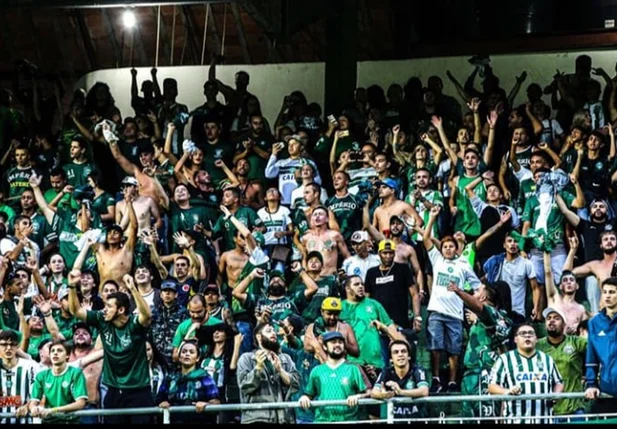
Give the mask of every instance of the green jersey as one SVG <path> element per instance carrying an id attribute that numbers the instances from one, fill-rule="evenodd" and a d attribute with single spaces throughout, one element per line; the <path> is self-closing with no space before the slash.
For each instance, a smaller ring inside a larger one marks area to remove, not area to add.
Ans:
<path id="1" fill-rule="evenodd" d="M 415 199 L 412 193 L 411 193 L 406 196 L 405 200 L 408 204 L 412 205 L 422 219 L 425 225 L 427 225 L 430 217 L 430 210 L 427 209 L 423 201 L 419 199 Z M 421 194 L 426 201 L 434 205 L 444 206 L 443 196 L 441 192 L 434 190 L 427 190 L 425 191 L 421 191 Z M 415 241 L 422 241 L 422 235 L 416 232 L 412 234 L 412 239 Z M 438 226 L 436 221 L 433 226 L 432 235 L 434 237 L 438 237 Z"/>
<path id="2" fill-rule="evenodd" d="M 380 369 L 384 367 L 384 362 L 382 358 L 381 351 L 380 332 L 370 323 L 376 319 L 388 326 L 394 323 L 381 304 L 375 300 L 367 297 L 358 303 L 353 303 L 346 299 L 342 303 L 342 311 L 340 315 L 340 320 L 348 323 L 351 327 L 356 337 L 360 354 L 359 358 L 349 356 L 348 360 L 353 363 L 372 365 Z"/>
<path id="3" fill-rule="evenodd" d="M 192 319 L 187 319 L 181 323 L 176 330 L 172 343 L 173 347 L 176 348 L 180 346 L 186 335 L 190 329 L 193 323 Z M 213 316 L 210 316 L 202 326 L 209 326 L 219 324 L 224 322 L 222 320 Z M 190 338 L 194 338 L 195 332 L 194 331 Z"/>
<path id="4" fill-rule="evenodd" d="M 318 291 L 314 294 L 301 314 L 306 324 L 314 322 L 321 314 L 321 305 L 325 298 L 332 296 L 338 296 L 336 277 L 333 275 L 321 277 L 316 281 L 318 287 Z M 288 294 L 294 294 L 300 292 L 304 293 L 306 287 L 303 283 L 300 276 L 298 276 L 290 283 Z"/>
<path id="5" fill-rule="evenodd" d="M 92 164 L 85 162 L 80 164 L 73 162 L 70 163 L 65 165 L 64 164 L 63 169 L 66 174 L 68 184 L 74 187 L 83 186 L 87 185 L 87 178 L 94 168 Z"/>
<path id="6" fill-rule="evenodd" d="M 309 229 L 309 223 L 306 215 L 305 208 L 301 206 L 296 207 L 291 213 L 291 217 L 292 223 L 295 229 L 297 229 L 299 233 L 299 237 L 302 237 Z"/>
<path id="7" fill-rule="evenodd" d="M 541 223 L 542 218 L 540 215 L 540 204 L 536 196 L 534 195 L 526 201 L 524 212 L 522 216 L 522 222 L 531 222 L 531 228 L 540 234 L 542 233 L 546 234 L 546 241 L 550 241 L 554 244 L 559 244 L 564 242 L 565 218 L 559 209 L 556 202 L 552 203 L 548 216 L 545 220 L 544 224 Z M 569 209 L 575 197 L 568 192 L 560 191 L 559 194 L 563 199 Z"/>
<path id="8" fill-rule="evenodd" d="M 39 361 L 39 352 L 38 348 L 40 343 L 46 340 L 51 340 L 52 336 L 48 333 L 44 333 L 37 337 L 29 337 L 27 352 L 34 360 Z"/>
<path id="9" fill-rule="evenodd" d="M 131 389 L 142 388 L 150 386 L 150 381 L 145 343 L 148 338 L 149 329 L 141 325 L 138 320 L 139 315 L 131 315 L 128 322 L 121 328 L 116 327 L 110 322 L 105 322 L 103 312 L 87 311 L 86 324 L 96 327 L 101 337 L 105 356 L 103 363 L 102 377 L 101 382 L 105 385 L 119 389 Z"/>
<path id="10" fill-rule="evenodd" d="M 263 278 L 257 278 L 251 281 L 247 289 L 247 293 L 253 294 L 257 296 L 261 296 L 266 287 L 269 282 L 269 277 L 267 273 L 269 270 L 270 260 L 261 247 L 257 246 L 250 255 L 249 261 L 246 263 L 239 276 L 236 284 L 238 284 L 249 275 L 256 268 L 262 268 L 266 273 Z M 234 297 L 231 298 L 231 307 L 234 318 L 236 321 L 242 315 L 243 317 L 246 313 L 246 310 L 242 303 Z"/>
<path id="11" fill-rule="evenodd" d="M 348 192 L 346 195 L 340 198 L 335 195 L 329 198 L 325 206 L 333 213 L 339 225 L 341 233 L 346 241 L 349 241 L 353 232 L 362 229 L 362 205 L 360 201 Z"/>
<path id="12" fill-rule="evenodd" d="M 36 375 L 32 389 L 32 399 L 42 400 L 43 396 L 45 397 L 45 408 L 55 408 L 68 405 L 80 399 L 88 399 L 85 376 L 81 369 L 67 365 L 64 371 L 56 376 L 51 368 L 43 370 Z M 76 423 L 80 421 L 80 417 L 69 413 L 62 413 L 57 415 L 51 415 L 47 418 L 42 419 L 44 423 Z"/>
<path id="13" fill-rule="evenodd" d="M 225 219 L 224 215 L 221 215 L 214 226 L 212 231 L 215 237 L 222 236 L 222 246 L 221 251 L 223 252 L 234 248 L 234 239 L 237 229 L 229 219 Z M 263 222 L 252 208 L 240 206 L 234 214 L 234 217 L 243 224 L 251 231 L 255 227 L 259 227 L 263 226 Z"/>
<path id="14" fill-rule="evenodd" d="M 514 200 L 516 203 L 515 208 L 519 216 L 522 216 L 525 205 L 527 201 L 535 195 L 536 187 L 535 182 L 531 179 L 525 179 L 520 182 L 520 187 L 519 192 L 518 199 Z"/>
<path id="15" fill-rule="evenodd" d="M 465 176 L 459 176 L 456 187 L 457 189 L 455 201 L 455 204 L 458 209 L 455 219 L 454 231 L 460 231 L 469 237 L 478 237 L 481 233 L 481 226 L 479 218 L 473 209 L 472 205 L 466 193 L 465 188 L 468 184 L 474 181 L 478 176 L 469 177 Z M 486 188 L 484 183 L 480 183 L 474 190 L 476 194 L 481 200 L 486 201 Z"/>
<path id="16" fill-rule="evenodd" d="M 572 336 L 567 335 L 561 343 L 555 345 L 549 342 L 547 337 L 540 339 L 537 343 L 536 348 L 552 357 L 559 371 L 563 378 L 564 386 L 564 392 L 580 392 L 584 390 L 582 379 L 584 375 L 583 371 L 585 363 L 587 343 L 587 339 L 582 337 Z M 559 400 L 555 405 L 553 410 L 554 414 L 558 415 L 573 414 L 576 410 L 585 409 L 585 401 L 582 399 L 567 399 Z"/>
<path id="17" fill-rule="evenodd" d="M 335 366 L 331 366 L 326 363 L 317 366 L 311 371 L 307 385 L 304 390 L 305 394 L 315 400 L 344 400 L 353 395 L 365 393 L 367 387 L 358 366 L 354 364 L 343 361 Z M 315 409 L 315 422 L 338 422 L 359 420 L 360 412 L 359 407 L 350 407 L 344 405 L 340 406 L 335 406 L 319 407 Z"/>
<path id="18" fill-rule="evenodd" d="M 415 176 L 418 168 L 414 163 L 408 165 L 405 169 L 405 175 L 408 183 L 407 194 L 408 197 L 412 195 L 415 191 L 416 187 L 416 178 Z M 429 170 L 433 178 L 436 175 L 438 168 L 436 164 L 430 159 L 423 168 Z"/>
<path id="19" fill-rule="evenodd" d="M 223 180 L 227 178 L 225 172 L 220 168 L 215 166 L 215 161 L 220 159 L 224 161 L 228 166 L 231 162 L 234 154 L 234 147 L 228 142 L 219 141 L 214 145 L 207 142 L 200 146 L 203 151 L 204 158 L 203 156 L 202 168 L 210 173 L 211 179 L 214 186 L 218 188 Z"/>
<path id="20" fill-rule="evenodd" d="M 17 210 L 20 210 L 20 199 L 21 195 L 26 189 L 30 189 L 29 178 L 36 172 L 31 166 L 24 168 L 12 167 L 6 171 L 4 180 L 7 185 L 8 183 L 8 198 L 5 193 L 5 197 L 11 207 Z"/>
<path id="21" fill-rule="evenodd" d="M 44 216 L 39 213 L 35 212 L 33 216 L 30 217 L 33 230 L 32 234 L 28 238 L 37 244 L 41 250 L 45 247 L 45 240 L 50 241 L 54 240 L 56 236 L 51 227 L 47 222 Z M 11 231 L 15 231 L 14 230 L 13 218 L 9 223 Z"/>
<path id="22" fill-rule="evenodd" d="M 468 336 L 468 342 L 465 353 L 464 360 L 464 364 L 466 372 L 471 370 L 480 373 L 481 370 L 490 370 L 493 366 L 497 356 L 507 349 L 507 344 L 512 326 L 512 322 L 504 311 L 497 310 L 495 307 L 485 304 L 475 324 L 471 326 Z"/>
<path id="23" fill-rule="evenodd" d="M 498 357 L 491 371 L 490 384 L 496 384 L 506 389 L 516 386 L 521 387 L 521 395 L 552 393 L 554 385 L 563 383 L 562 378 L 553 359 L 548 355 L 541 351 L 536 350 L 534 354 L 528 357 L 520 354 L 518 350 L 511 350 Z M 511 424 L 548 423 L 547 419 L 542 417 L 550 416 L 549 404 L 547 400 L 515 400 L 506 402 L 503 416 L 514 418 L 506 420 Z M 517 419 L 515 417 L 538 417 L 535 419 Z"/>
<path id="24" fill-rule="evenodd" d="M 77 211 L 80 207 L 79 205 L 72 196 L 72 194 L 64 194 L 61 198 L 57 205 L 58 208 L 69 208 Z M 59 192 L 52 188 L 49 188 L 44 194 L 44 199 L 48 204 L 52 202 L 58 194 Z"/>
<path id="25" fill-rule="evenodd" d="M 64 258 L 67 267 L 73 267 L 80 250 L 75 244 L 84 233 L 77 227 L 78 212 L 68 209 L 58 208 L 54 216 L 52 223 L 52 227 L 58 236 L 59 249 Z M 93 229 L 102 227 L 100 216 L 93 212 L 90 228 Z"/>
<path id="26" fill-rule="evenodd" d="M 212 226 L 210 225 L 211 218 L 207 217 L 206 210 L 202 207 L 196 207 L 192 206 L 187 209 L 181 209 L 174 203 L 170 205 L 169 238 L 170 243 L 173 243 L 172 248 L 172 253 L 181 253 L 181 249 L 177 245 L 172 239 L 173 233 L 180 231 L 194 231 L 195 226 L 201 223 L 207 230 Z M 201 234 L 199 234 L 195 244 L 195 251 L 201 254 L 206 254 L 206 241 Z"/>
<path id="27" fill-rule="evenodd" d="M 242 306 L 251 313 L 255 310 L 261 312 L 266 307 L 270 307 L 271 311 L 271 320 L 275 325 L 291 315 L 299 315 L 302 310 L 307 306 L 308 302 L 304 294 L 304 291 L 300 291 L 290 296 L 285 296 L 274 299 L 267 297 L 259 297 L 253 294 L 248 293 L 247 298 Z"/>
<path id="28" fill-rule="evenodd" d="M 99 195 L 94 197 L 91 207 L 93 211 L 94 211 L 100 216 L 108 213 L 108 207 L 117 205 L 115 199 L 113 195 L 107 192 L 103 192 L 103 193 Z"/>
<path id="29" fill-rule="evenodd" d="M 253 150 L 251 150 L 246 157 L 250 167 L 248 175 L 248 180 L 259 180 L 262 184 L 265 180 L 265 170 L 267 163 L 267 157 L 265 160 Z M 266 135 L 257 137 L 249 136 L 253 141 L 255 146 L 269 154 L 272 148 L 272 141 L 267 134 Z M 245 148 L 243 144 L 243 139 L 236 144 L 236 153 L 240 153 L 244 152 Z"/>

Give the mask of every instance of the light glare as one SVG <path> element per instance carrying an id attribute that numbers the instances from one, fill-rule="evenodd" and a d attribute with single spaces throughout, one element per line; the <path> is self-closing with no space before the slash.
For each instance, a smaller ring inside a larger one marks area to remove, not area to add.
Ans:
<path id="1" fill-rule="evenodd" d="M 136 18 L 134 12 L 130 10 L 126 10 L 124 13 L 123 17 L 123 21 L 126 28 L 133 28 L 136 24 Z"/>

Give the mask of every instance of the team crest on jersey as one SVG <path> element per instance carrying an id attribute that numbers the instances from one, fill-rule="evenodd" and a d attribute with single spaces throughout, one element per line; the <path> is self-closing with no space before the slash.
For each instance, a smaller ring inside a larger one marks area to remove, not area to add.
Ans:
<path id="1" fill-rule="evenodd" d="M 70 385 L 71 384 L 67 381 L 63 381 L 62 383 L 62 387 L 64 388 L 68 388 Z"/>
<path id="2" fill-rule="evenodd" d="M 452 273 L 454 271 L 452 267 L 448 267 L 447 269 L 448 273 Z"/>
<path id="3" fill-rule="evenodd" d="M 348 385 L 349 383 L 349 378 L 347 377 L 343 377 L 341 381 L 341 384 L 344 385 Z"/>
<path id="4" fill-rule="evenodd" d="M 571 354 L 575 352 L 574 347 L 570 344 L 569 344 L 565 346 L 563 350 L 565 354 Z"/>

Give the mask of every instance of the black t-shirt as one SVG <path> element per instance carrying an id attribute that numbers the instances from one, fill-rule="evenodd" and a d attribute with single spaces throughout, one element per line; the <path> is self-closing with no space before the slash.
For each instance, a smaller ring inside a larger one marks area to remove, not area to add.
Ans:
<path id="1" fill-rule="evenodd" d="M 424 386 L 428 386 L 425 370 L 421 366 L 413 364 L 407 373 L 403 378 L 399 378 L 392 366 L 387 367 L 379 376 L 375 384 L 376 386 L 379 385 L 389 391 L 393 390 L 386 386 L 387 381 L 393 381 L 397 383 L 402 390 L 409 390 Z M 415 405 L 411 404 L 395 404 L 394 409 L 394 417 L 400 419 L 414 417 L 421 417 L 426 416 L 424 404 Z"/>
<path id="2" fill-rule="evenodd" d="M 401 327 L 406 328 L 410 328 L 411 326 L 409 321 L 408 312 L 410 300 L 409 287 L 415 284 L 414 275 L 411 268 L 407 264 L 394 263 L 390 269 L 385 271 L 381 271 L 379 266 L 371 268 L 367 271 L 365 283 L 366 292 L 374 299 L 381 303 L 384 308 L 395 323 Z"/>
<path id="3" fill-rule="evenodd" d="M 511 229 L 511 220 L 509 220 L 507 226 L 500 228 L 492 235 L 485 240 L 477 251 L 477 256 L 480 261 L 483 262 L 491 256 L 501 253 L 503 250 L 503 244 L 506 235 Z M 488 205 L 481 213 L 480 220 L 482 234 L 484 233 L 499 222 L 501 216 L 500 211 L 508 210 L 508 207 L 504 205 L 500 205 L 496 207 Z"/>
<path id="4" fill-rule="evenodd" d="M 588 220 L 581 219 L 576 229 L 581 237 L 581 243 L 580 247 L 583 251 L 584 263 L 595 260 L 599 260 L 603 258 L 603 253 L 600 247 L 600 241 L 599 236 L 604 231 L 617 230 L 617 226 L 615 220 L 602 222 L 601 223 L 588 221 Z"/>

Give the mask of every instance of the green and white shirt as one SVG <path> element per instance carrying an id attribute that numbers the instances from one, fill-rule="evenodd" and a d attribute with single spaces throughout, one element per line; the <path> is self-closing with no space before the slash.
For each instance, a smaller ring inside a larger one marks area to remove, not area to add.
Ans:
<path id="1" fill-rule="evenodd" d="M 0 412 L 5 413 L 15 413 L 17 408 L 27 404 L 32 398 L 31 394 L 33 385 L 36 377 L 39 372 L 45 369 L 44 366 L 33 360 L 18 358 L 18 364 L 10 370 L 5 369 L 3 365 L 0 365 Z M 7 424 L 26 423 L 31 421 L 30 417 L 17 419 L 13 417 L 0 419 L 0 424 Z"/>
<path id="2" fill-rule="evenodd" d="M 560 373 L 552 357 L 541 351 L 537 351 L 530 357 L 523 356 L 515 349 L 499 356 L 491 371 L 490 384 L 496 384 L 506 389 L 519 386 L 523 395 L 532 394 L 545 394 L 553 392 L 554 385 L 563 383 Z M 549 405 L 547 400 L 522 400 L 506 402 L 502 413 L 503 417 L 538 417 L 534 419 L 516 419 L 508 420 L 508 423 L 520 424 L 521 423 L 544 424 L 549 423 L 549 419 L 543 417 L 552 415 L 552 409 Z"/>

